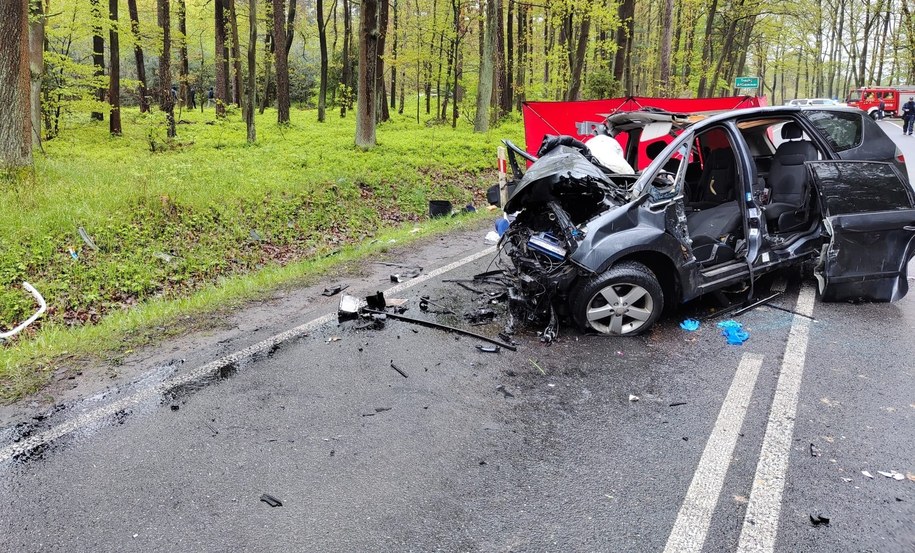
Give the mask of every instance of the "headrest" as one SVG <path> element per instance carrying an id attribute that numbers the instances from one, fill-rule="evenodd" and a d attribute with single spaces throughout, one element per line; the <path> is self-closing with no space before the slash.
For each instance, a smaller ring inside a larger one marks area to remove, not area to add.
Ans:
<path id="1" fill-rule="evenodd" d="M 802 129 L 794 122 L 789 122 L 784 124 L 781 130 L 781 135 L 784 140 L 789 140 L 798 139 L 802 137 L 803 133 Z"/>
<path id="2" fill-rule="evenodd" d="M 712 169 L 717 170 L 730 169 L 733 164 L 733 153 L 728 149 L 718 149 L 711 152 L 708 159 L 708 162 Z"/>

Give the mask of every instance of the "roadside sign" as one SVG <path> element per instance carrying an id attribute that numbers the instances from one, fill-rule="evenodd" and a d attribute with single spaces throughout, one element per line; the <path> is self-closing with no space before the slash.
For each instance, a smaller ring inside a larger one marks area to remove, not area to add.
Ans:
<path id="1" fill-rule="evenodd" d="M 736 77 L 735 80 L 735 88 L 746 89 L 758 89 L 759 87 L 760 81 L 759 77 Z"/>

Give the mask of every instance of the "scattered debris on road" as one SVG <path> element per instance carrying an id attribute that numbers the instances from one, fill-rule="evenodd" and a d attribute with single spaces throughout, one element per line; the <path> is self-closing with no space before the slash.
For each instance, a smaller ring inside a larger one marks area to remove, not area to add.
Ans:
<path id="1" fill-rule="evenodd" d="M 630 402 L 638 402 L 640 399 L 640 397 L 636 395 L 630 394 L 628 400 Z"/>
<path id="2" fill-rule="evenodd" d="M 279 507 L 283 505 L 283 504 L 280 500 L 273 496 L 265 493 L 260 496 L 260 501 L 267 503 L 271 507 Z"/>
<path id="3" fill-rule="evenodd" d="M 899 473 L 894 470 L 890 471 L 877 471 L 877 473 L 886 477 L 889 478 L 900 481 L 905 479 L 905 475 Z"/>
<path id="4" fill-rule="evenodd" d="M 491 346 L 477 345 L 476 347 L 480 352 L 489 353 L 499 353 L 500 351 L 500 347 L 498 346 Z"/>
<path id="5" fill-rule="evenodd" d="M 811 457 L 819 457 L 821 454 L 820 450 L 812 443 L 810 443 L 809 448 L 810 453 Z"/>
<path id="6" fill-rule="evenodd" d="M 408 378 L 408 376 L 403 370 L 396 366 L 392 359 L 390 366 L 390 367 L 400 374 L 402 376 L 405 378 Z"/>
<path id="7" fill-rule="evenodd" d="M 322 295 L 328 297 L 333 296 L 341 292 L 349 287 L 349 285 L 344 285 L 336 284 L 323 290 Z"/>
<path id="8" fill-rule="evenodd" d="M 875 478 L 871 473 L 865 470 L 862 470 L 861 473 L 868 478 L 873 479 Z"/>
<path id="9" fill-rule="evenodd" d="M 809 515 L 811 523 L 815 526 L 824 525 L 830 525 L 830 518 L 821 514 L 811 514 Z"/>
<path id="10" fill-rule="evenodd" d="M 674 402 L 669 404 L 669 407 L 675 407 L 685 405 L 688 403 L 684 401 L 681 402 Z"/>
<path id="11" fill-rule="evenodd" d="M 690 332 L 695 331 L 700 327 L 700 321 L 693 319 L 686 319 L 679 324 L 682 329 Z"/>
<path id="12" fill-rule="evenodd" d="M 743 330 L 742 329 L 742 324 L 733 320 L 729 320 L 717 323 L 717 327 L 721 329 L 721 334 L 726 337 L 727 343 L 731 345 L 742 345 L 749 337 L 749 333 Z"/>

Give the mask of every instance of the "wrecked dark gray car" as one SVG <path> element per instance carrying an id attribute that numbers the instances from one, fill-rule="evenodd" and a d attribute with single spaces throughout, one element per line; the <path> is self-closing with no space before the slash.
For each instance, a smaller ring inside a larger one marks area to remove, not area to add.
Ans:
<path id="1" fill-rule="evenodd" d="M 813 261 L 821 298 L 828 301 L 895 301 L 907 293 L 906 267 L 914 252 L 915 206 L 901 154 L 884 132 L 861 111 L 838 108 L 799 109 L 783 107 L 748 109 L 703 117 L 652 111 L 613 114 L 595 128 L 596 133 L 621 138 L 625 166 L 645 169 L 620 174 L 620 163 L 570 137 L 547 137 L 536 158 L 508 144 L 511 150 L 533 162 L 523 175 L 512 159 L 516 179 L 504 211 L 517 214 L 500 241 L 500 263 L 510 280 L 513 313 L 529 322 L 554 323 L 561 317 L 571 318 L 582 330 L 614 335 L 636 335 L 650 328 L 665 309 L 708 293 L 726 289 L 747 290 L 759 276 L 806 261 Z"/>

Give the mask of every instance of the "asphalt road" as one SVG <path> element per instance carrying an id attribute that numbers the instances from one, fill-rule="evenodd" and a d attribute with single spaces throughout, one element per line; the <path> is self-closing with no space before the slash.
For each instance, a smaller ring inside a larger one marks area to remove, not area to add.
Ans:
<path id="1" fill-rule="evenodd" d="M 784 295 L 737 318 L 751 334 L 744 346 L 729 346 L 708 318 L 696 332 L 685 332 L 677 325 L 684 316 L 710 313 L 713 304 L 690 304 L 639 339 L 586 336 L 565 326 L 552 346 L 541 345 L 533 327 L 517 334 L 518 352 L 480 353 L 477 340 L 389 319 L 380 330 L 336 324 L 335 298 L 322 298 L 322 282 L 228 318 L 224 326 L 135 358 L 136 371 L 95 392 L 74 393 L 55 408 L 35 407 L 36 416 L 6 416 L 8 426 L 0 431 L 0 551 L 495 551 L 624 552 L 666 551 L 915 552 L 915 352 L 915 294 L 893 304 L 827 304 L 816 301 L 812 282 L 792 273 L 776 286 Z M 490 268 L 480 230 L 472 230 L 389 260 L 424 265 L 424 276 L 451 265 L 448 272 L 411 281 L 388 296 L 407 298 L 410 313 L 495 336 L 505 321 L 503 304 L 485 304 L 497 312 L 495 323 L 471 328 L 462 318 L 487 298 L 443 279 L 463 279 Z M 356 296 L 393 286 L 386 277 L 397 268 L 376 266 L 339 277 Z M 455 314 L 418 312 L 419 296 L 426 295 Z M 269 507 L 261 494 L 273 495 L 283 506 Z"/>

